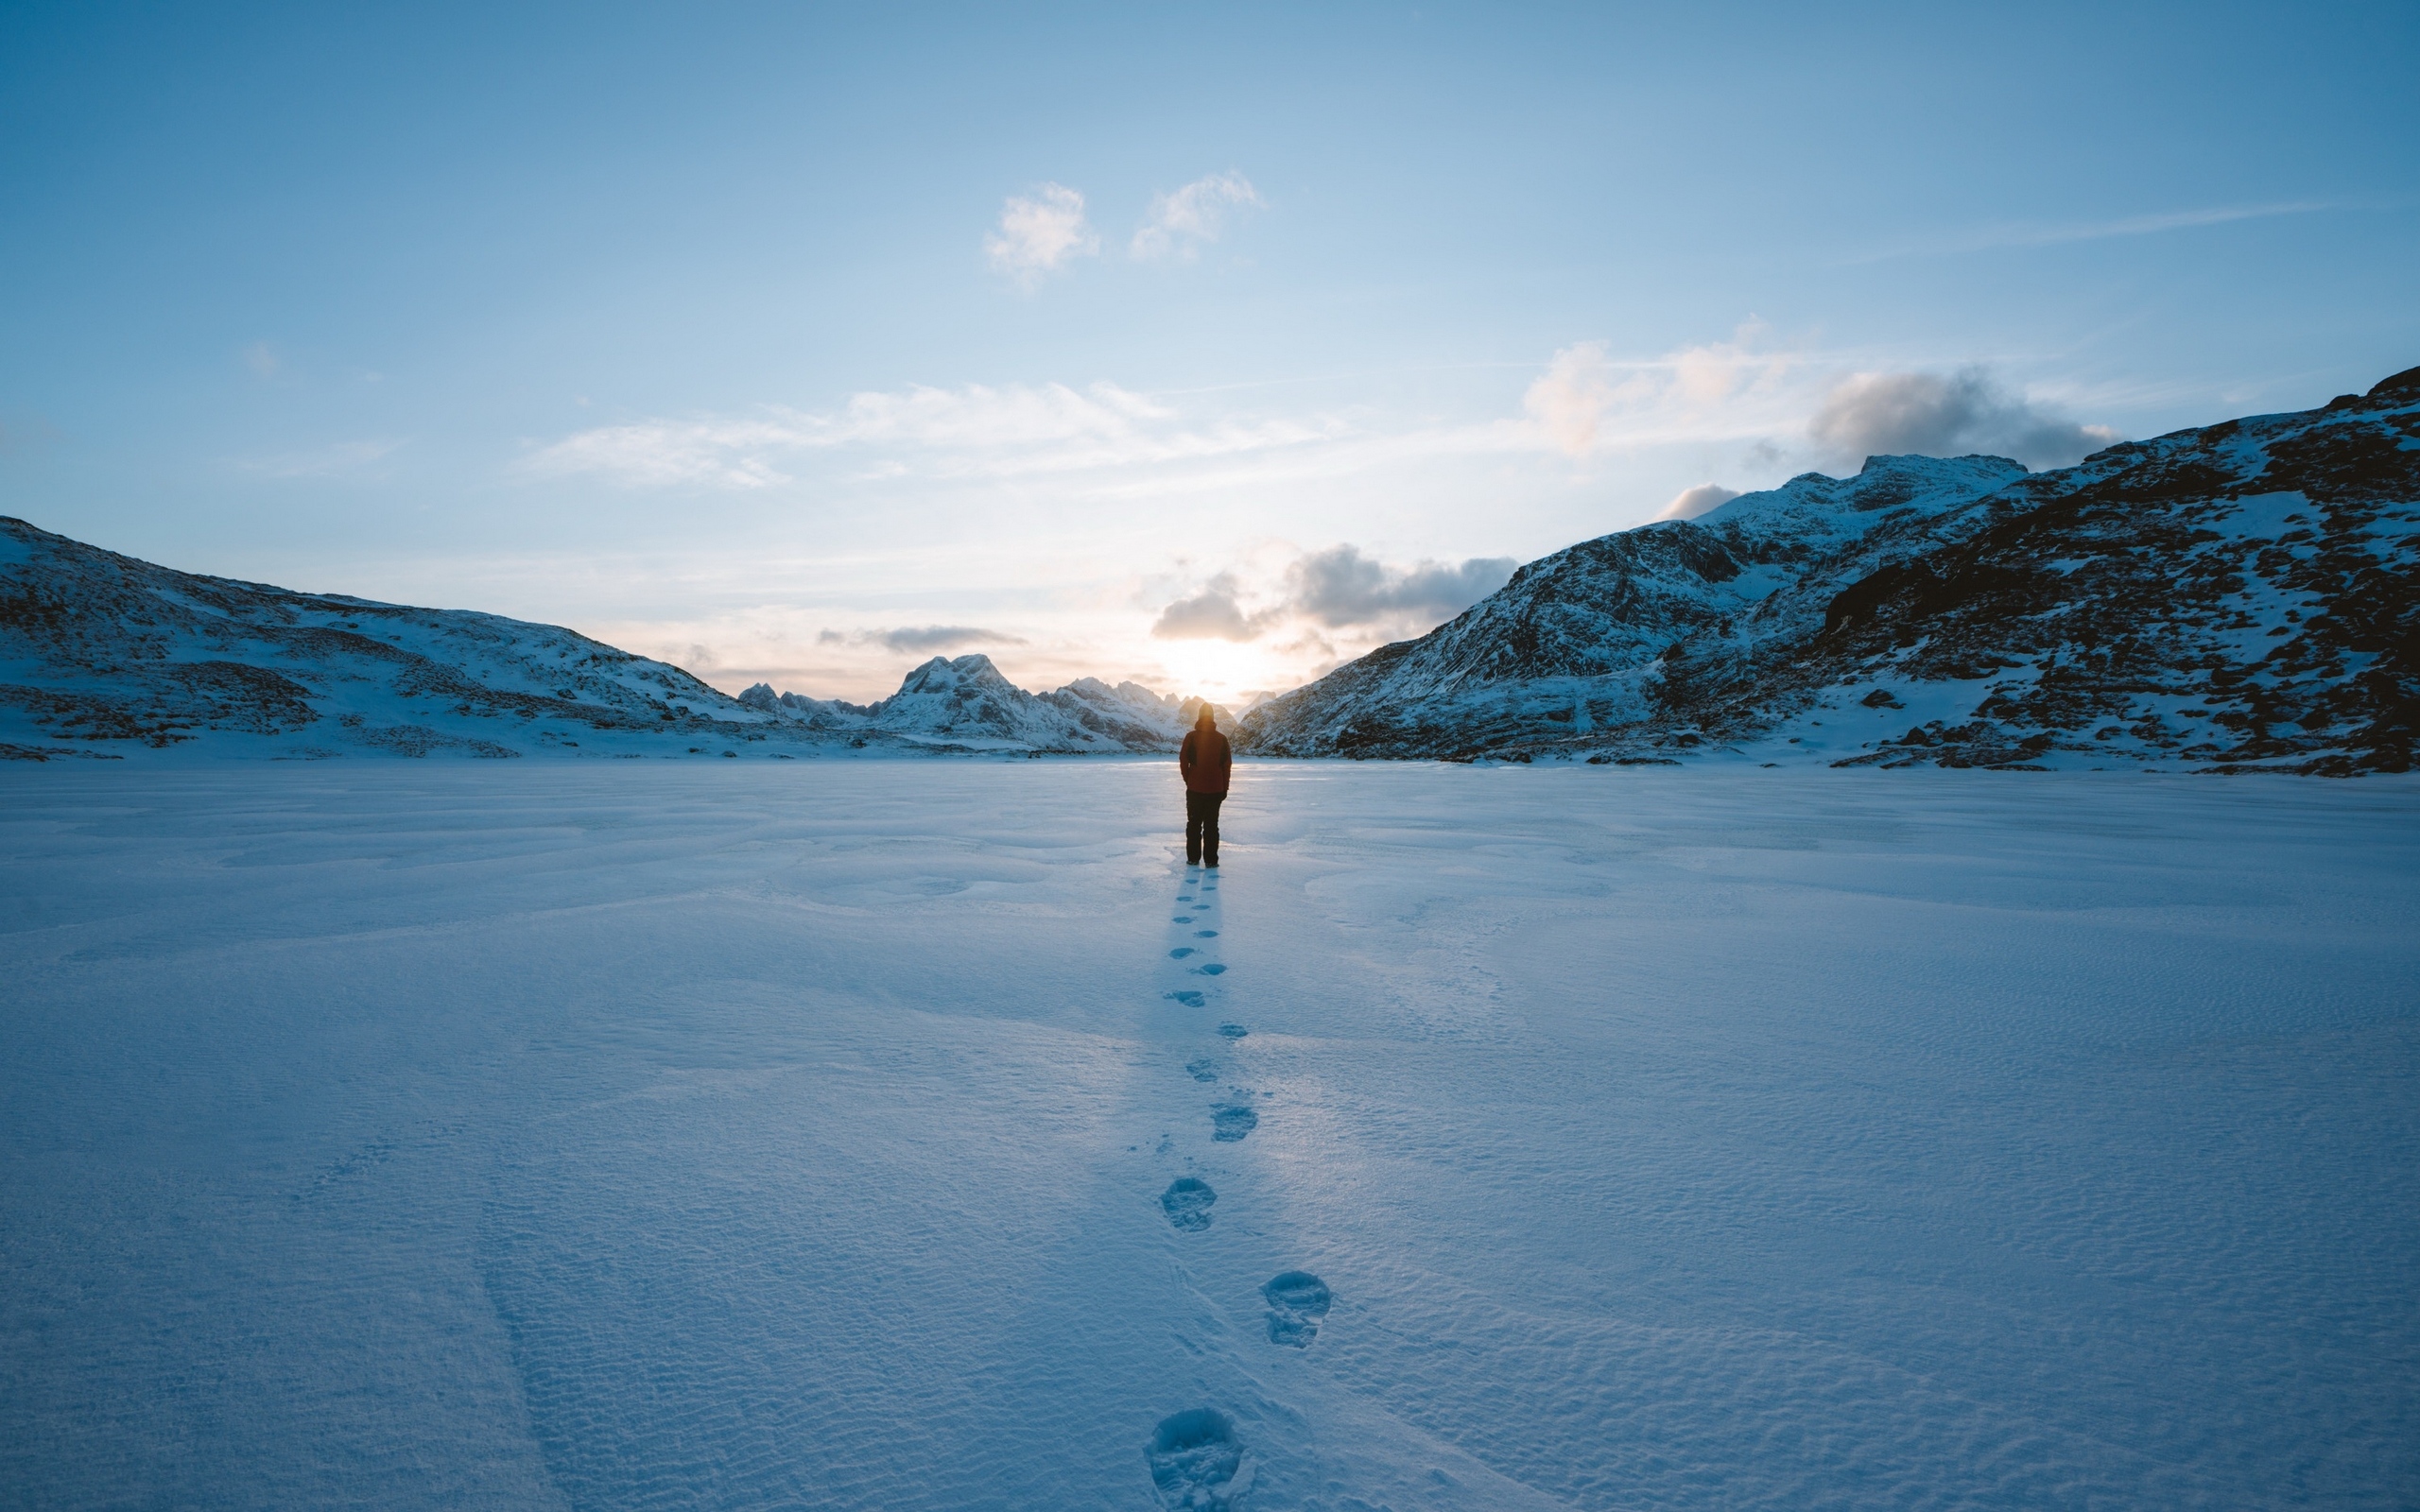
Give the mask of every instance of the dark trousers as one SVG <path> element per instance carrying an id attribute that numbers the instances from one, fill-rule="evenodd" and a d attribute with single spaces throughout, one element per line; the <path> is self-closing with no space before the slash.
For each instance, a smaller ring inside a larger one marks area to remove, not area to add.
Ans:
<path id="1" fill-rule="evenodd" d="M 1186 795 L 1186 851 L 1188 863 L 1217 866 L 1219 835 L 1218 816 L 1225 793 L 1202 793 L 1187 790 Z"/>

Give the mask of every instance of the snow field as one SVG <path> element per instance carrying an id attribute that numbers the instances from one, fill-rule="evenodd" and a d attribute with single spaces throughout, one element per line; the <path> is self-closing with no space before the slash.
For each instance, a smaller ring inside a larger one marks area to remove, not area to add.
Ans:
<path id="1" fill-rule="evenodd" d="M 2029 774 L 1534 769 L 1247 763 L 1217 873 L 1185 869 L 1170 763 L 875 763 L 8 770 L 0 817 L 0 1499 L 22 1504 L 1027 1507 L 2403 1506 L 2420 1496 L 2420 784 Z"/>

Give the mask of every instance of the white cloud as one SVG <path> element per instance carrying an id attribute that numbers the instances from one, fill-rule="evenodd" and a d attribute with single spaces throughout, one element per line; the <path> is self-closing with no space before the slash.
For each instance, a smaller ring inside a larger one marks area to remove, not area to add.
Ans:
<path id="1" fill-rule="evenodd" d="M 1759 474 L 1788 464 L 1858 465 L 1868 451 L 1995 451 L 2038 466 L 2071 460 L 2116 438 L 2113 432 L 2066 421 L 2032 400 L 2008 398 L 1973 370 L 1952 377 L 1888 370 L 1850 376 L 1841 356 L 1773 349 L 1754 321 L 1726 340 L 1688 346 L 1648 358 L 1619 358 L 1600 340 L 1563 347 L 1525 388 L 1521 413 L 1451 421 L 1389 420 L 1377 412 L 1222 413 L 1202 394 L 1151 396 L 1110 383 L 931 387 L 861 392 L 824 411 L 769 405 L 741 414 L 647 418 L 581 430 L 533 447 L 514 467 L 527 477 L 585 475 L 639 488 L 762 489 L 811 474 L 840 484 L 1042 479 L 1094 502 L 1263 490 L 1480 457 L 1591 460 L 1671 445 L 1720 446 L 1731 465 Z"/>
<path id="2" fill-rule="evenodd" d="M 1737 491 L 1711 482 L 1685 489 L 1651 518 L 1657 521 L 1695 519 L 1740 495 Z"/>
<path id="3" fill-rule="evenodd" d="M 1591 340 L 1556 352 L 1546 372 L 1530 384 L 1524 396 L 1524 407 L 1558 447 L 1574 455 L 1583 455 L 1595 445 L 1602 417 L 1619 399 L 1606 357 L 1607 344 Z"/>
<path id="4" fill-rule="evenodd" d="M 1949 455 L 1982 453 L 2011 456 L 2030 467 L 2064 467 L 2120 439 L 2108 426 L 2078 424 L 1999 389 L 1981 369 L 1971 368 L 1950 375 L 1918 372 L 1856 374 L 1833 387 L 1809 421 L 1808 434 L 1838 464 L 1860 464 L 1867 455 L 1905 454 Z"/>
<path id="5" fill-rule="evenodd" d="M 1029 286 L 1042 276 L 1059 268 L 1074 257 L 1097 254 L 1099 237 L 1085 218 L 1085 199 L 1079 191 L 1051 181 L 1039 185 L 1033 198 L 1011 197 L 1005 201 L 997 231 L 985 238 L 985 249 L 994 267 Z"/>
<path id="6" fill-rule="evenodd" d="M 1791 395 L 1786 381 L 1799 364 L 1790 354 L 1763 350 L 1768 332 L 1759 321 L 1742 323 L 1731 340 L 1678 349 L 1652 359 L 1615 362 L 1603 341 L 1584 341 L 1560 350 L 1523 396 L 1532 438 L 1576 457 L 1607 448 L 1691 439 L 1736 438 L 1777 422 Z"/>
<path id="7" fill-rule="evenodd" d="M 1080 390 L 1058 384 L 947 389 L 917 386 L 899 392 L 859 392 L 836 412 L 815 413 L 770 405 L 751 416 L 646 420 L 576 433 L 528 455 L 518 467 L 531 475 L 592 474 L 641 487 L 690 485 L 747 489 L 788 482 L 780 463 L 786 456 L 838 448 L 862 448 L 915 456 L 921 465 L 911 469 L 895 455 L 875 464 L 876 474 L 1011 475 L 1184 461 L 1299 444 L 1337 435 L 1337 422 L 1284 420 L 1185 427 L 1176 411 L 1117 385 L 1099 383 Z"/>
<path id="8" fill-rule="evenodd" d="M 765 453 L 810 444 L 793 423 L 777 417 L 754 420 L 648 421 L 579 432 L 523 458 L 519 470 L 536 475 L 596 474 L 628 486 L 707 485 L 729 488 L 754 488 L 789 481 L 769 461 Z"/>
<path id="9" fill-rule="evenodd" d="M 246 365 L 256 377 L 266 379 L 275 376 L 282 367 L 281 359 L 267 342 L 257 341 L 243 349 L 242 357 Z"/>
<path id="10" fill-rule="evenodd" d="M 1168 194 L 1155 197 L 1144 224 L 1135 232 L 1130 246 L 1131 254 L 1140 260 L 1189 259 L 1197 255 L 1200 246 L 1219 239 L 1230 212 L 1261 207 L 1266 203 L 1253 184 L 1239 172 L 1231 171 L 1205 177 Z"/>

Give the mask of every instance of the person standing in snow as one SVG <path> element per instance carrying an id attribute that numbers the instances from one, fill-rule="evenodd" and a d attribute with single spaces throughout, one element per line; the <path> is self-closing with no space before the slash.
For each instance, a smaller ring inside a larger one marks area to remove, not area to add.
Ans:
<path id="1" fill-rule="evenodd" d="M 1219 810 L 1231 785 L 1232 753 L 1228 738 L 1217 730 L 1212 707 L 1205 701 L 1201 706 L 1196 728 L 1184 737 L 1180 749 L 1180 769 L 1185 784 L 1186 815 L 1185 841 L 1188 864 L 1216 868 L 1219 864 Z"/>

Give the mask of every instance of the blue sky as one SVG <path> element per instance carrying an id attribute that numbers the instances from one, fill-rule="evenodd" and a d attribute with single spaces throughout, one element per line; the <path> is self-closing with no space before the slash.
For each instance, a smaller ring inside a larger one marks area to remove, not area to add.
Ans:
<path id="1" fill-rule="evenodd" d="M 1656 516 L 1687 490 L 1762 488 L 1804 470 L 1852 471 L 1865 449 L 2003 450 L 2046 466 L 2118 437 L 2316 404 L 2420 361 L 2420 7 L 1694 7 L 414 8 L 21 6 L 0 16 L 0 509 L 95 542 L 192 570 L 559 622 L 739 686 L 869 697 L 927 654 L 983 649 L 1028 687 L 1090 674 L 1225 696 L 1290 682 L 1443 617 L 1516 561 Z"/>

